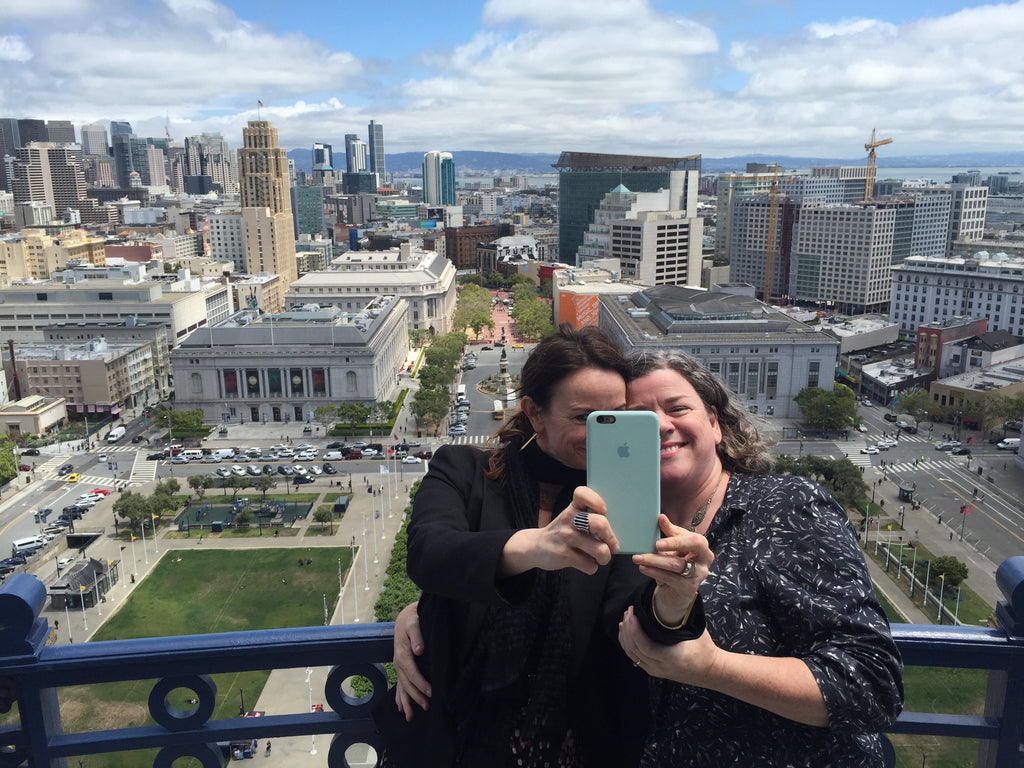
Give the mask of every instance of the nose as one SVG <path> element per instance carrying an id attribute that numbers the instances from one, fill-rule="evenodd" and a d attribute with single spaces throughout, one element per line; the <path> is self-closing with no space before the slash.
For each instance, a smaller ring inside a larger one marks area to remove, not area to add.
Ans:
<path id="1" fill-rule="evenodd" d="M 674 427 L 671 420 L 664 411 L 659 410 L 657 412 L 659 423 L 659 434 L 663 437 L 672 431 Z"/>

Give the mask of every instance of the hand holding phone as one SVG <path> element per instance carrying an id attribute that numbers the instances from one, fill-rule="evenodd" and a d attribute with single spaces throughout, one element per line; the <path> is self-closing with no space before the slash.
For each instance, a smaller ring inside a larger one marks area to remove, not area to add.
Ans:
<path id="1" fill-rule="evenodd" d="M 660 509 L 660 437 L 658 416 L 650 411 L 596 411 L 589 415 L 587 421 L 587 485 L 601 495 L 607 506 L 607 517 L 620 545 L 620 553 L 650 553 L 655 551 L 655 543 L 659 537 L 658 520 Z"/>

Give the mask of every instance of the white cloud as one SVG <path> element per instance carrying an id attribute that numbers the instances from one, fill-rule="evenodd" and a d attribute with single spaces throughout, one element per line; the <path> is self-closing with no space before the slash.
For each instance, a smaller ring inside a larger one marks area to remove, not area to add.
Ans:
<path id="1" fill-rule="evenodd" d="M 25 41 L 21 37 L 10 35 L 0 36 L 0 61 L 28 62 L 32 57 L 32 53 Z"/>
<path id="2" fill-rule="evenodd" d="M 75 120 L 129 119 L 142 135 L 162 135 L 165 114 L 177 139 L 204 130 L 220 131 L 236 146 L 246 119 L 254 119 L 257 98 L 266 104 L 261 116 L 274 121 L 286 146 L 307 146 L 315 139 L 341 144 L 344 133 L 362 132 L 371 117 L 386 125 L 389 152 L 434 148 L 524 151 L 582 150 L 719 155 L 753 152 L 858 155 L 872 127 L 895 139 L 891 152 L 949 151 L 974 147 L 1018 149 L 1024 113 L 1024 62 L 1018 52 L 1024 32 L 1024 2 L 994 4 L 898 24 L 871 18 L 822 18 L 787 34 L 740 38 L 723 51 L 718 30 L 724 10 L 691 16 L 663 11 L 650 0 L 489 0 L 482 8 L 482 27 L 457 46 L 410 52 L 404 78 L 386 80 L 388 60 L 361 61 L 336 45 L 245 20 L 214 0 L 105 0 L 102 16 L 86 0 L 9 0 L 4 4 L 5 34 L 0 37 L 0 115 Z M 714 87 L 717 82 L 738 83 L 734 92 Z"/>

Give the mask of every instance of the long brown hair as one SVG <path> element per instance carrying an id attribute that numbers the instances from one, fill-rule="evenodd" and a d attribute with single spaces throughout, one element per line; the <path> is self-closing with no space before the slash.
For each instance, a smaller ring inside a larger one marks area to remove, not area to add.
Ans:
<path id="1" fill-rule="evenodd" d="M 629 365 L 616 344 L 609 336 L 594 325 L 576 329 L 569 323 L 562 323 L 556 332 L 543 340 L 534 348 L 522 368 L 518 393 L 519 398 L 529 397 L 544 411 L 550 406 L 555 390 L 563 380 L 584 369 L 593 368 L 616 372 L 626 381 L 629 371 Z M 524 411 L 520 408 L 495 432 L 500 444 L 491 454 L 487 475 L 493 479 L 500 477 L 504 470 L 504 447 L 515 439 L 528 440 L 535 432 Z"/>
<path id="2" fill-rule="evenodd" d="M 736 395 L 699 362 L 680 351 L 668 349 L 657 349 L 637 353 L 631 357 L 629 382 L 658 370 L 667 369 L 677 372 L 691 384 L 708 410 L 714 409 L 722 432 L 722 439 L 716 449 L 725 470 L 759 474 L 770 473 L 774 463 L 766 442 L 761 436 L 751 415 L 738 399 Z"/>

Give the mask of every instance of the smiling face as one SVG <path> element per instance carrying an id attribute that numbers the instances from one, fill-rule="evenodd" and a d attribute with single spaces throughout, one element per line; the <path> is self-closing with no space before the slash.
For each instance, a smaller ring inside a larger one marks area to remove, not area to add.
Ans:
<path id="1" fill-rule="evenodd" d="M 659 369 L 630 382 L 627 396 L 628 408 L 653 411 L 659 417 L 661 445 L 661 476 L 663 485 L 675 486 L 685 491 L 694 492 L 710 482 L 713 486 L 721 470 L 716 448 L 723 438 L 716 412 L 707 408 L 694 388 L 684 376 L 672 369 Z"/>
<path id="2" fill-rule="evenodd" d="M 554 387 L 550 403 L 546 409 L 542 409 L 529 397 L 523 397 L 522 407 L 537 434 L 537 443 L 545 453 L 569 467 L 576 469 L 586 469 L 586 418 L 594 410 L 619 410 L 626 406 L 626 389 L 624 379 L 617 372 L 596 368 L 585 368 L 565 378 Z"/>

